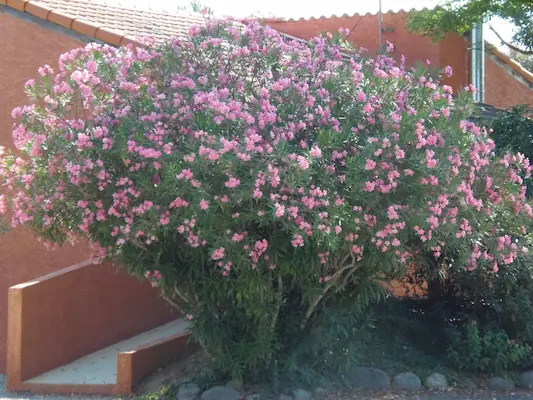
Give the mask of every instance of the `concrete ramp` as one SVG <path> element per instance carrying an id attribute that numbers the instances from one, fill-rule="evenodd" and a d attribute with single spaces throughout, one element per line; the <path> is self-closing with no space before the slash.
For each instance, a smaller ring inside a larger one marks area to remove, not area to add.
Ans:
<path id="1" fill-rule="evenodd" d="M 124 340 L 74 361 L 65 365 L 28 380 L 24 383 L 33 384 L 64 385 L 116 385 L 118 380 L 117 377 L 117 360 L 120 353 L 134 353 L 136 349 L 172 340 L 172 338 L 186 334 L 186 322 L 182 319 L 178 319 L 156 328 Z"/>

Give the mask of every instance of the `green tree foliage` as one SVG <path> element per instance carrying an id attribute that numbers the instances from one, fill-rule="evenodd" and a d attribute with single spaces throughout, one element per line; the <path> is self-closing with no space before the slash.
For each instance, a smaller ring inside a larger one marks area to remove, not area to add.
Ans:
<path id="1" fill-rule="evenodd" d="M 427 9 L 414 12 L 409 22 L 409 26 L 413 31 L 432 36 L 436 40 L 441 39 L 447 32 L 456 32 L 463 34 L 471 30 L 475 24 L 481 21 L 486 22 L 495 17 L 511 22 L 517 27 L 511 43 L 507 42 L 500 38 L 508 47 L 523 54 L 533 54 L 533 0 L 472 0 L 468 1 L 458 0 L 447 0 L 434 9 Z"/>

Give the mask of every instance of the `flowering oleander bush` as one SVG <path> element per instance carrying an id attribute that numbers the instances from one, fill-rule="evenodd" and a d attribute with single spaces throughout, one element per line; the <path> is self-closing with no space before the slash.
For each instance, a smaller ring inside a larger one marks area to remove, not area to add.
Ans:
<path id="1" fill-rule="evenodd" d="M 46 66 L 39 70 L 40 78 L 25 84 L 32 103 L 15 111 L 14 143 L 20 152 L 3 157 L 2 175 L 10 192 L 3 207 L 12 211 L 12 225 L 27 225 L 49 244 L 84 238 L 94 247 L 95 257 L 116 260 L 130 272 L 159 286 L 166 299 L 185 311 L 193 333 L 223 370 L 236 376 L 261 373 L 287 355 L 304 334 L 315 328 L 325 307 L 359 307 L 380 297 L 378 281 L 399 278 L 428 253 L 438 262 L 448 247 L 454 249 L 453 266 L 469 269 L 482 268 L 496 274 L 529 247 L 522 235 L 527 231 L 533 212 L 525 200 L 522 177 L 530 173 L 529 161 L 519 154 L 496 159 L 486 130 L 468 121 L 468 93 L 452 101 L 451 87 L 441 86 L 421 70 L 413 71 L 385 55 L 366 60 L 343 41 L 342 34 L 314 38 L 307 43 L 287 40 L 271 29 L 252 22 L 244 27 L 231 22 L 211 20 L 204 26 L 191 29 L 190 38 L 157 47 L 119 49 L 92 44 L 61 56 L 58 72 Z"/>

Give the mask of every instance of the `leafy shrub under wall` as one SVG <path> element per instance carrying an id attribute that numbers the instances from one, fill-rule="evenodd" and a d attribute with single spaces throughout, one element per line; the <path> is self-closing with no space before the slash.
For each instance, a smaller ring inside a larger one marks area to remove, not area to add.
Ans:
<path id="1" fill-rule="evenodd" d="M 533 155 L 533 111 L 529 106 L 523 105 L 514 107 L 499 113 L 496 119 L 487 123 L 492 130 L 491 137 L 495 142 L 496 150 L 499 154 L 503 154 L 508 151 L 523 153 L 527 158 L 532 159 Z M 533 194 L 533 183 L 529 177 L 525 182 L 528 188 L 528 195 Z"/>
<path id="2" fill-rule="evenodd" d="M 495 274 L 510 267 L 518 256 L 529 249 L 529 240 L 521 234 L 529 228 L 533 211 L 525 200 L 521 176 L 530 174 L 529 164 L 519 155 L 493 156 L 494 145 L 483 128 L 467 121 L 469 96 L 462 94 L 452 100 L 451 87 L 441 86 L 422 70 L 412 70 L 385 55 L 374 60 L 363 59 L 337 35 L 320 36 L 305 43 L 287 40 L 271 29 L 255 23 L 244 26 L 226 21 L 210 20 L 205 27 L 192 27 L 190 37 L 157 47 L 117 49 L 93 44 L 61 56 L 58 72 L 43 66 L 40 79 L 26 83 L 31 104 L 15 110 L 14 143 L 23 156 L 4 155 L 1 172 L 10 195 L 2 200 L 13 213 L 13 225 L 27 225 L 49 243 L 85 239 L 94 247 L 96 257 L 115 260 L 136 276 L 143 277 L 160 287 L 164 297 L 187 315 L 193 335 L 210 354 L 218 368 L 228 375 L 260 379 L 290 356 L 305 338 L 322 329 L 329 330 L 327 310 L 360 309 L 382 298 L 376 283 L 404 276 L 409 266 L 419 268 L 422 255 L 430 255 L 437 266 L 449 261 L 454 268 L 483 269 Z M 448 247 L 454 249 L 453 259 L 443 259 Z"/>
<path id="3" fill-rule="evenodd" d="M 482 333 L 475 322 L 470 322 L 462 332 L 456 332 L 453 336 L 448 349 L 448 356 L 456 369 L 478 372 L 499 372 L 511 370 L 517 370 L 531 365 L 531 359 L 533 355 L 531 346 L 514 340 L 510 340 L 507 334 L 502 330 L 488 330 Z"/>

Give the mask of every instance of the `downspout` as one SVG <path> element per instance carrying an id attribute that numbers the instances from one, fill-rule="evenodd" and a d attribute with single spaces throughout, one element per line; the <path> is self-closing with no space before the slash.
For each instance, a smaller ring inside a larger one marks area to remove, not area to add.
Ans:
<path id="1" fill-rule="evenodd" d="M 473 95 L 474 101 L 484 103 L 484 94 L 485 90 L 484 86 L 485 72 L 485 45 L 483 35 L 483 21 L 476 23 L 471 32 L 471 69 L 472 83 L 477 90 L 477 92 Z"/>

